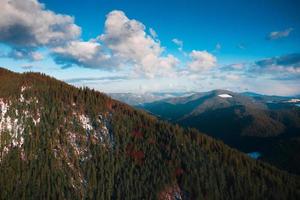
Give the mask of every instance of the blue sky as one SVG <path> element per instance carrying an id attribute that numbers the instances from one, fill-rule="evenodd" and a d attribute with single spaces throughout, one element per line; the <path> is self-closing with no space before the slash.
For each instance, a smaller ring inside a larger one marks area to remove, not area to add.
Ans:
<path id="1" fill-rule="evenodd" d="M 152 1 L 126 0 L 72 0 L 72 3 L 59 0 L 0 0 L 0 8 L 5 11 L 0 14 L 0 65 L 17 72 L 30 71 L 37 71 L 45 73 L 78 86 L 88 86 L 106 92 L 199 91 L 205 91 L 213 89 L 227 89 L 235 91 L 251 91 L 268 94 L 287 95 L 300 94 L 300 1 L 294 0 L 258 0 L 248 1 L 228 0 L 224 1 L 176 0 Z"/>

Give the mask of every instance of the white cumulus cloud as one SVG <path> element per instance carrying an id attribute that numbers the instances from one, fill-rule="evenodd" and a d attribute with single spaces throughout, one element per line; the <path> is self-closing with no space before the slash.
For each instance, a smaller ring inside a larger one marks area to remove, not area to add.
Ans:
<path id="1" fill-rule="evenodd" d="M 75 24 L 73 17 L 67 15 L 57 14 L 49 10 L 46 10 L 43 4 L 40 3 L 36 0 L 0 0 L 0 41 L 7 43 L 14 46 L 31 47 L 36 47 L 42 45 L 52 45 L 77 38 L 80 35 L 81 31 L 80 27 Z"/>
<path id="2" fill-rule="evenodd" d="M 61 64 L 67 67 L 71 66 L 74 64 L 76 64 L 80 66 L 91 68 L 111 68 L 113 67 L 113 63 L 110 55 L 103 52 L 102 49 L 101 45 L 97 42 L 93 40 L 89 41 L 72 41 L 67 44 L 63 46 L 56 47 L 52 49 L 52 52 L 54 56 L 55 60 L 58 64 Z"/>
<path id="3" fill-rule="evenodd" d="M 68 15 L 57 14 L 52 11 L 45 9 L 45 6 L 36 0 L 0 0 L 0 42 L 10 46 L 12 50 L 6 56 L 16 59 L 24 59 L 32 61 L 37 61 L 43 59 L 42 54 L 36 52 L 39 47 L 51 47 L 61 45 L 67 41 L 77 39 L 81 33 L 81 28 L 74 23 L 74 18 Z"/>
<path id="4" fill-rule="evenodd" d="M 216 66 L 217 62 L 217 58 L 213 55 L 209 53 L 206 51 L 201 51 L 193 50 L 189 55 L 191 59 L 191 61 L 187 63 L 188 68 L 192 71 L 203 71 L 211 69 L 212 67 Z"/>
<path id="5" fill-rule="evenodd" d="M 116 10 L 109 13 L 105 22 L 105 30 L 103 34 L 99 36 L 99 40 L 111 51 L 113 59 L 116 59 L 124 65 L 129 65 L 134 66 L 135 71 L 140 73 L 144 73 L 146 76 L 151 77 L 155 75 L 160 75 L 164 74 L 178 64 L 178 59 L 171 55 L 162 55 L 165 49 L 161 45 L 159 41 L 155 40 L 149 35 L 145 31 L 145 26 L 140 22 L 134 19 L 130 19 L 126 16 L 124 12 Z"/>

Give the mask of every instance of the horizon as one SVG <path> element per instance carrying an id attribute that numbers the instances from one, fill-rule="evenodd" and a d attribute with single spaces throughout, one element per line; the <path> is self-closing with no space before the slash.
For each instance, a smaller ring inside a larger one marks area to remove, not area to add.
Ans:
<path id="1" fill-rule="evenodd" d="M 215 91 L 219 91 L 221 90 L 235 93 L 240 94 L 246 93 L 250 93 L 259 95 L 274 96 L 281 96 L 279 95 L 267 94 L 252 92 L 254 91 L 233 91 L 225 89 L 214 89 L 212 90 L 194 91 L 195 90 L 187 91 L 161 91 L 155 92 L 157 91 L 151 92 L 152 91 L 140 92 L 104 92 L 100 90 L 96 90 L 98 91 L 108 95 L 113 94 L 135 94 L 139 95 L 148 94 L 168 94 L 172 93 L 177 94 L 185 93 L 193 95 L 193 94 L 200 93 L 211 92 Z M 9 70 L 12 72 L 15 73 L 42 73 L 40 72 L 29 71 L 23 72 L 17 72 Z M 296 94 L 294 95 L 286 96 L 282 95 L 281 97 L 287 97 L 294 98 L 292 97 L 298 98 L 299 95 L 300 97 L 300 94 Z M 72 85 L 65 80 L 59 80 L 68 84 Z M 79 86 L 73 85 L 78 88 L 82 87 L 86 87 L 84 86 Z M 0 68 L 10 70 L 7 68 L 0 66 Z M 45 74 L 47 76 L 52 77 L 50 78 L 55 78 L 55 77 Z M 90 89 L 95 89 L 93 88 L 92 88 Z M 56 79 L 58 80 L 60 79 Z"/>
<path id="2" fill-rule="evenodd" d="M 79 0 L 69 3 L 62 3 L 58 0 L 0 0 L 1 11 L 0 28 L 0 66 L 15 72 L 41 72 L 78 87 L 86 86 L 105 93 L 134 93 L 138 94 L 160 92 L 201 92 L 219 89 L 224 89 L 236 92 L 254 92 L 259 94 L 285 96 L 300 95 L 300 15 L 298 11 L 300 1 L 292 0 L 238 2 L 231 0 L 225 2 L 213 1 L 165 1 L 159 4 L 155 1 L 145 2 L 130 0 L 123 2 L 116 1 L 104 2 L 89 0 L 83 3 Z"/>
<path id="3" fill-rule="evenodd" d="M 233 91 L 225 89 L 211 89 L 213 90 L 193 91 L 157 91 L 133 92 L 104 92 L 100 90 L 96 90 L 98 91 L 108 95 L 115 94 L 134 94 L 138 95 L 153 94 L 184 94 L 184 93 L 188 94 L 187 96 L 199 93 L 211 92 L 216 91 L 225 91 L 239 94 L 248 93 L 259 95 L 272 96 L 284 97 L 293 98 L 298 98 L 300 95 L 300 94 L 290 95 L 285 96 L 285 95 L 266 94 L 254 92 L 252 91 Z M 14 73 L 21 73 L 19 74 L 26 73 L 42 73 L 40 72 L 29 71 L 23 72 L 17 72 L 9 70 L 9 69 L 2 66 L 0 66 L 0 69 L 6 69 Z M 62 81 L 70 85 L 72 85 L 73 84 L 69 83 L 65 80 L 62 80 L 58 79 L 56 80 Z M 73 86 L 78 88 L 83 87 L 87 87 L 89 86 L 78 86 L 74 85 Z M 56 79 L 56 78 L 50 75 L 46 74 L 45 75 Z M 94 89 L 95 88 L 91 88 L 90 86 L 90 89 Z M 182 97 L 184 96 L 180 96 L 178 97 Z"/>

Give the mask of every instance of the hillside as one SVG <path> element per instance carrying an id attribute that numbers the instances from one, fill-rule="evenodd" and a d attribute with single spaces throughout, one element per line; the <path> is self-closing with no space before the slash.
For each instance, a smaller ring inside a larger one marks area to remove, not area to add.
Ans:
<path id="1" fill-rule="evenodd" d="M 300 111 L 293 99 L 288 97 L 268 96 L 250 93 L 236 93 L 224 90 L 217 90 L 209 92 L 195 94 L 188 97 L 178 98 L 172 98 L 151 103 L 145 104 L 139 107 L 159 117 L 181 125 L 196 128 L 201 131 L 216 138 L 223 140 L 226 144 L 245 152 L 260 152 L 262 159 L 276 165 L 276 166 L 294 173 L 300 174 L 300 154 L 294 143 L 300 141 L 296 138 L 300 137 Z M 281 144 L 285 144 L 283 149 Z M 286 145 L 291 142 L 292 145 Z"/>
<path id="2" fill-rule="evenodd" d="M 32 73 L 19 74 L 0 68 L 0 199 L 300 199 L 300 181 L 299 176 L 294 176 L 262 162 L 251 159 L 246 155 L 228 147 L 221 142 L 204 135 L 193 129 L 186 129 L 158 120 L 146 113 L 130 107 L 112 99 L 101 93 L 85 88 L 76 88 L 42 74 Z"/>

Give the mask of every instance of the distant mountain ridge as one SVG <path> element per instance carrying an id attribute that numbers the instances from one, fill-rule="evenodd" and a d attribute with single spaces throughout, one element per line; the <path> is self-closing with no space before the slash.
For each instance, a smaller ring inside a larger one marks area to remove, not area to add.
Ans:
<path id="1" fill-rule="evenodd" d="M 148 103 L 164 99 L 176 97 L 182 96 L 180 97 L 187 96 L 193 94 L 193 92 L 147 92 L 145 93 L 107 93 L 108 96 L 112 97 L 112 98 L 128 104 L 133 106 L 137 106 L 146 103 Z"/>
<path id="2" fill-rule="evenodd" d="M 125 93 L 108 93 L 106 94 L 114 99 L 115 99 L 133 106 L 138 106 L 147 103 L 152 103 L 157 101 L 171 99 L 190 96 L 195 95 L 195 96 L 200 95 L 211 92 L 212 91 L 204 92 L 188 91 L 190 92 L 156 92 L 134 93 L 129 92 Z M 236 93 L 245 96 L 252 97 L 258 99 L 262 98 L 265 99 L 270 99 L 279 101 L 282 100 L 286 100 L 294 98 L 300 98 L 300 95 L 289 96 L 267 95 L 251 92 L 243 92 L 239 93 L 235 92 Z M 214 90 L 217 91 L 226 91 L 230 92 L 231 91 L 225 90 Z"/>
<path id="3" fill-rule="evenodd" d="M 155 102 L 142 105 L 140 107 L 159 117 L 184 126 L 196 128 L 201 131 L 216 138 L 222 139 L 226 143 L 245 152 L 258 151 L 256 150 L 265 151 L 265 155 L 261 156 L 271 155 L 270 151 L 285 138 L 284 141 L 291 140 L 295 137 L 300 137 L 300 110 L 294 97 L 288 97 L 270 96 L 251 93 L 237 93 L 225 90 L 215 90 L 209 92 L 197 93 L 190 96 L 166 99 Z M 299 169 L 300 163 L 296 160 L 300 159 L 300 151 L 296 148 L 295 152 L 289 150 L 289 154 L 294 162 L 293 172 L 300 173 Z M 287 163 L 279 165 L 286 169 Z M 271 158 L 276 158 L 273 154 Z"/>

